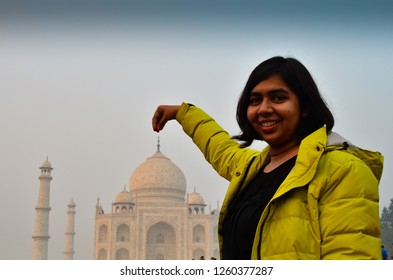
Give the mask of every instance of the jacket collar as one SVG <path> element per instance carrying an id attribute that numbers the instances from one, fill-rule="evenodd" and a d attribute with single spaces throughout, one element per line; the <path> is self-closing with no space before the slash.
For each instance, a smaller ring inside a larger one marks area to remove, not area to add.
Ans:
<path id="1" fill-rule="evenodd" d="M 380 181 L 382 175 L 384 158 L 381 153 L 373 151 L 363 149 L 358 147 L 337 133 L 333 132 L 329 132 L 327 139 L 327 148 L 326 146 L 327 151 L 334 150 L 339 150 L 350 153 L 358 158 L 364 162 L 371 170 L 378 181 Z"/>

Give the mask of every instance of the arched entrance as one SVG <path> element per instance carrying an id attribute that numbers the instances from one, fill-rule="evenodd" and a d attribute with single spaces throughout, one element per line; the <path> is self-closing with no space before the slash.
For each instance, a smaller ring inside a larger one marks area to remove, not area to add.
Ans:
<path id="1" fill-rule="evenodd" d="M 172 260 L 177 259 L 176 250 L 176 238 L 175 231 L 172 226 L 164 222 L 159 222 L 150 227 L 147 233 L 146 246 L 146 260 L 152 260 L 161 259 Z"/>

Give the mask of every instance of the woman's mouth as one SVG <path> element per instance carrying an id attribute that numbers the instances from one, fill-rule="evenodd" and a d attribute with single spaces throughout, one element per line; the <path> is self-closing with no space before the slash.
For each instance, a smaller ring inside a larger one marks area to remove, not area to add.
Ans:
<path id="1" fill-rule="evenodd" d="M 261 122 L 262 127 L 268 127 L 273 126 L 279 122 L 280 121 L 274 120 L 270 120 L 272 121 L 265 121 Z"/>

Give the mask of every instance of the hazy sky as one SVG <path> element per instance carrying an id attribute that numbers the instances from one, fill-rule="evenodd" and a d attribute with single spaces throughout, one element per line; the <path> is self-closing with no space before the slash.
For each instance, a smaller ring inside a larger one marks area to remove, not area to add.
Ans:
<path id="1" fill-rule="evenodd" d="M 393 97 L 391 90 L 393 54 L 393 9 L 389 1 L 273 1 L 194 1 L 146 1 L 114 1 L 106 5 L 101 1 L 86 1 L 83 6 L 68 1 L 63 5 L 26 5 L 14 0 L 12 6 L 0 5 L 0 198 L 0 216 L 1 222 L 0 259 L 31 259 L 32 237 L 38 193 L 40 166 L 47 156 L 52 165 L 49 259 L 62 259 L 67 206 L 72 197 L 77 205 L 75 247 L 75 259 L 92 259 L 93 248 L 95 204 L 99 196 L 105 212 L 109 212 L 114 198 L 128 183 L 133 170 L 156 151 L 157 135 L 151 128 L 151 117 L 158 104 L 179 104 L 183 101 L 190 102 L 204 109 L 232 134 L 239 132 L 235 117 L 237 99 L 252 69 L 262 61 L 275 55 L 292 56 L 303 62 L 313 75 L 320 89 L 336 118 L 335 130 L 360 147 L 382 152 L 385 157 L 385 168 L 380 186 L 381 208 L 388 205 L 393 195 L 392 159 L 393 153 L 392 113 Z M 182 169 L 186 177 L 188 191 L 197 190 L 213 208 L 223 199 L 227 182 L 214 173 L 201 154 L 175 121 L 160 133 L 161 151 Z"/>

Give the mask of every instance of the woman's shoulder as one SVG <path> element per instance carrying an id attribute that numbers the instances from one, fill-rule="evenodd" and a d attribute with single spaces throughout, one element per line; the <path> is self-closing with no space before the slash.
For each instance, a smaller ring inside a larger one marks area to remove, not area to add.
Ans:
<path id="1" fill-rule="evenodd" d="M 339 165 L 341 165 L 345 164 L 349 162 L 356 164 L 358 163 L 360 164 L 364 164 L 364 162 L 358 157 L 344 149 L 328 149 L 321 157 L 321 161 L 325 161 Z"/>
<path id="2" fill-rule="evenodd" d="M 338 134 L 336 133 L 330 133 L 328 136 L 326 151 L 324 154 L 324 158 L 328 161 L 340 165 L 347 165 L 366 166 L 371 169 L 375 176 L 378 180 L 381 178 L 383 167 L 384 158 L 380 152 L 368 150 L 359 147 L 353 144 Z"/>

